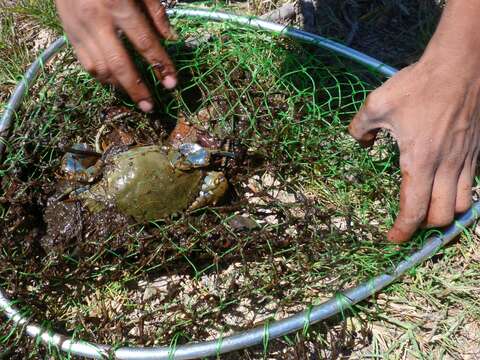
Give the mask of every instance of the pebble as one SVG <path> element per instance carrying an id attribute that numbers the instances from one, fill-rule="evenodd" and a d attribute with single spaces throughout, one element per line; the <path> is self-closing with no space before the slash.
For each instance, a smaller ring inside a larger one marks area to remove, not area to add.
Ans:
<path id="1" fill-rule="evenodd" d="M 258 223 L 254 220 L 249 217 L 240 215 L 234 215 L 228 222 L 229 226 L 233 229 L 238 231 L 247 230 L 252 230 L 259 227 Z"/>

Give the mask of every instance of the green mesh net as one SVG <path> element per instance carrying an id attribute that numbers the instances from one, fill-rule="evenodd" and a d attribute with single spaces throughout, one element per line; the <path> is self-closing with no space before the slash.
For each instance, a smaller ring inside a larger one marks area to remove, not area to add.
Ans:
<path id="1" fill-rule="evenodd" d="M 45 66 L 17 116 L 0 172 L 2 180 L 0 211 L 4 225 L 0 235 L 0 285 L 8 290 L 24 311 L 53 329 L 89 341 L 118 345 L 154 345 L 211 339 L 286 316 L 331 297 L 338 290 L 380 273 L 409 252 L 384 243 L 384 234 L 395 214 L 399 179 L 396 150 L 389 136 L 381 135 L 374 150 L 362 149 L 347 135 L 347 125 L 368 94 L 382 79 L 368 70 L 324 50 L 265 33 L 232 25 L 179 20 L 173 20 L 182 40 L 167 47 L 179 70 L 180 86 L 173 92 L 165 92 L 154 78 L 148 66 L 143 65 L 157 104 L 155 113 L 147 116 L 138 112 L 125 95 L 101 85 L 81 69 L 70 49 Z M 139 226 L 114 215 L 90 216 L 78 201 L 65 199 L 60 212 L 65 223 L 53 224 L 48 208 L 63 179 L 60 170 L 63 146 L 81 142 L 92 143 L 102 123 L 134 134 L 138 144 L 163 143 L 180 116 L 220 141 L 221 145 L 237 153 L 237 159 L 227 159 L 217 165 L 230 182 L 229 194 L 219 205 Z M 26 353 L 35 347 L 8 323 L 2 323 L 0 335 L 1 346 Z M 311 336 L 324 337 L 324 330 Z"/>

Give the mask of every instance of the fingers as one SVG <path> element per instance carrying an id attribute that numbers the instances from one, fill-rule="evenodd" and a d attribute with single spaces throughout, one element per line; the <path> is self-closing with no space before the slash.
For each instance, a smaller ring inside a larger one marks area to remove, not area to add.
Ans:
<path id="1" fill-rule="evenodd" d="M 426 170 L 419 167 L 411 169 L 404 166 L 402 169 L 402 182 L 400 192 L 400 211 L 394 225 L 387 235 L 388 240 L 395 243 L 401 243 L 409 240 L 426 216 L 432 190 L 433 180 L 433 170 Z"/>
<path id="2" fill-rule="evenodd" d="M 453 221 L 455 212 L 457 193 L 457 186 L 459 182 L 460 170 L 451 167 L 446 164 L 444 164 L 436 171 L 428 213 L 426 221 L 428 227 L 440 227 L 448 225 Z"/>
<path id="3" fill-rule="evenodd" d="M 472 203 L 472 195 L 473 179 L 473 175 L 471 167 L 466 165 L 463 169 L 461 173 L 458 181 L 456 197 L 455 204 L 455 213 L 462 213 L 468 210 Z"/>
<path id="4" fill-rule="evenodd" d="M 85 47 L 80 46 L 76 46 L 74 49 L 76 55 L 78 60 L 83 66 L 87 72 L 92 73 L 92 71 L 94 67 L 94 62 L 91 58 L 88 52 L 85 48 Z"/>
<path id="5" fill-rule="evenodd" d="M 176 86 L 177 82 L 175 67 L 165 51 L 160 44 L 158 35 L 148 20 L 147 15 L 152 17 L 153 25 L 163 37 L 170 39 L 177 37 L 169 25 L 165 10 L 159 1 L 145 1 L 146 12 L 142 12 L 138 3 L 134 0 L 100 1 L 88 0 L 77 2 L 64 0 L 56 2 L 66 30 L 80 61 L 87 71 L 102 82 L 121 86 L 143 111 L 148 112 L 153 110 L 153 102 L 150 94 L 117 34 L 117 30 L 122 30 L 128 37 L 141 54 L 152 66 L 157 75 L 165 87 L 170 89 Z"/>
<path id="6" fill-rule="evenodd" d="M 147 112 L 153 110 L 153 102 L 147 87 L 142 80 L 138 72 L 124 47 L 113 29 L 107 28 L 103 28 L 97 32 L 97 42 L 102 45 L 102 53 L 109 70 L 110 76 L 123 88 L 142 111 Z"/>
<path id="7" fill-rule="evenodd" d="M 465 163 L 461 173 L 459 177 L 457 188 L 457 192 L 455 208 L 455 213 L 462 213 L 466 211 L 471 207 L 472 201 L 472 193 L 473 183 L 478 155 L 478 149 L 476 149 L 473 156 L 468 157 Z"/>
<path id="8" fill-rule="evenodd" d="M 170 24 L 166 13 L 166 9 L 159 0 L 144 0 L 145 6 L 153 22 L 156 29 L 165 39 L 170 40 L 177 40 L 178 36 L 173 29 Z"/>
<path id="9" fill-rule="evenodd" d="M 134 3 L 131 3 L 131 16 L 127 18 L 123 17 L 118 20 L 117 24 L 125 33 L 140 54 L 152 65 L 157 76 L 161 81 L 165 88 L 170 89 L 175 87 L 177 82 L 175 67 L 163 47 L 161 46 L 156 34 L 150 26 L 144 14 L 139 11 Z"/>
<path id="10" fill-rule="evenodd" d="M 117 81 L 113 78 L 107 63 L 101 50 L 97 47 L 96 43 L 92 41 L 84 44 L 81 46 L 76 47 L 76 52 L 78 59 L 82 64 L 87 72 L 88 72 L 102 83 L 107 84 L 118 85 Z"/>
<path id="11" fill-rule="evenodd" d="M 441 227 L 449 225 L 454 219 L 454 214 L 464 212 L 470 208 L 472 201 L 471 191 L 473 180 L 473 175 L 470 156 L 461 169 L 453 167 L 450 162 L 444 162 L 440 168 L 433 175 L 433 170 L 425 171 L 417 170 L 412 177 L 408 171 L 401 172 L 403 177 L 400 198 L 400 212 L 393 227 L 388 234 L 388 240 L 398 244 L 407 241 L 421 224 L 431 227 Z"/>

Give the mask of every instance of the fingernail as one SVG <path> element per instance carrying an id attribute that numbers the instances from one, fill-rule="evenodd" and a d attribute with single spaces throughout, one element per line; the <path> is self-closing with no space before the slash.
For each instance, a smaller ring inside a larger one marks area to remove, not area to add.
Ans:
<path id="1" fill-rule="evenodd" d="M 177 84 L 177 81 L 175 77 L 171 75 L 167 75 L 163 80 L 162 82 L 165 88 L 169 89 L 173 89 Z"/>
<path id="2" fill-rule="evenodd" d="M 138 103 L 138 106 L 142 111 L 147 113 L 152 111 L 153 109 L 153 105 L 150 101 L 144 100 L 143 100 Z"/>

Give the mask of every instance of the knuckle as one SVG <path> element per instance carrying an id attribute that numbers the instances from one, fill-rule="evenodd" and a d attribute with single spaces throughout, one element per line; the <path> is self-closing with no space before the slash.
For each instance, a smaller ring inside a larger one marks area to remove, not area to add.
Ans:
<path id="1" fill-rule="evenodd" d="M 423 208 L 422 208 L 417 211 L 412 213 L 405 217 L 404 222 L 405 220 L 405 223 L 411 226 L 415 226 L 415 227 L 422 222 L 423 222 L 426 216 L 427 212 L 427 210 Z"/>
<path id="2" fill-rule="evenodd" d="M 424 221 L 427 216 L 427 206 L 423 204 L 419 204 L 419 206 L 415 206 L 415 204 L 408 205 L 404 204 L 397 219 L 399 223 L 402 227 L 412 229 L 416 228 Z"/>
<path id="3" fill-rule="evenodd" d="M 370 116 L 374 116 L 379 112 L 381 111 L 382 105 L 382 98 L 381 93 L 380 95 L 378 91 L 373 91 L 373 92 L 369 94 L 364 103 L 363 108 L 367 115 Z"/>
<path id="4" fill-rule="evenodd" d="M 429 169 L 435 167 L 436 161 L 435 161 L 437 157 L 436 154 L 435 154 L 430 151 L 426 150 L 422 155 L 416 156 L 414 162 L 415 166 L 419 169 Z"/>
<path id="5" fill-rule="evenodd" d="M 412 149 L 412 147 L 408 145 L 408 141 L 405 141 L 402 147 L 401 152 L 400 164 L 402 171 L 407 171 L 412 174 L 420 174 L 431 173 L 434 168 L 438 166 L 437 162 L 438 155 L 434 152 L 428 149 L 429 148 L 425 149 L 421 152 L 416 149 Z"/>
<path id="6" fill-rule="evenodd" d="M 155 42 L 151 35 L 143 33 L 143 34 L 138 35 L 137 42 L 137 47 L 139 52 L 144 53 L 148 53 L 150 54 L 154 48 L 155 44 Z"/>
<path id="7" fill-rule="evenodd" d="M 127 72 L 128 70 L 128 61 L 124 57 L 117 54 L 111 55 L 108 61 L 109 65 L 110 63 L 110 67 L 114 73 L 120 73 L 122 74 Z"/>
<path id="8" fill-rule="evenodd" d="M 96 77 L 101 80 L 103 80 L 107 79 L 110 75 L 109 69 L 103 61 L 99 62 L 97 62 L 95 66 Z"/>
<path id="9" fill-rule="evenodd" d="M 117 7 L 119 7 L 126 4 L 127 3 L 132 1 L 128 0 L 104 0 L 105 5 L 109 7 L 114 9 Z"/>
<path id="10" fill-rule="evenodd" d="M 106 8 L 111 9 L 111 14 L 116 22 L 120 22 L 127 23 L 131 20 L 132 15 L 137 7 L 135 0 L 103 0 L 104 5 Z"/>
<path id="11" fill-rule="evenodd" d="M 415 163 L 418 163 L 419 160 L 414 161 L 410 155 L 405 151 L 401 154 L 399 163 L 401 170 L 402 176 L 408 175 L 406 176 L 412 175 Z"/>
<path id="12" fill-rule="evenodd" d="M 461 165 L 463 165 L 465 157 L 459 154 L 451 154 L 443 160 L 445 166 L 450 169 L 456 169 L 456 170 L 460 169 Z"/>
<path id="13" fill-rule="evenodd" d="M 79 1 L 78 4 L 78 12 L 80 19 L 81 20 L 85 22 L 89 22 L 96 17 L 98 13 L 97 6 L 94 1 Z"/>

